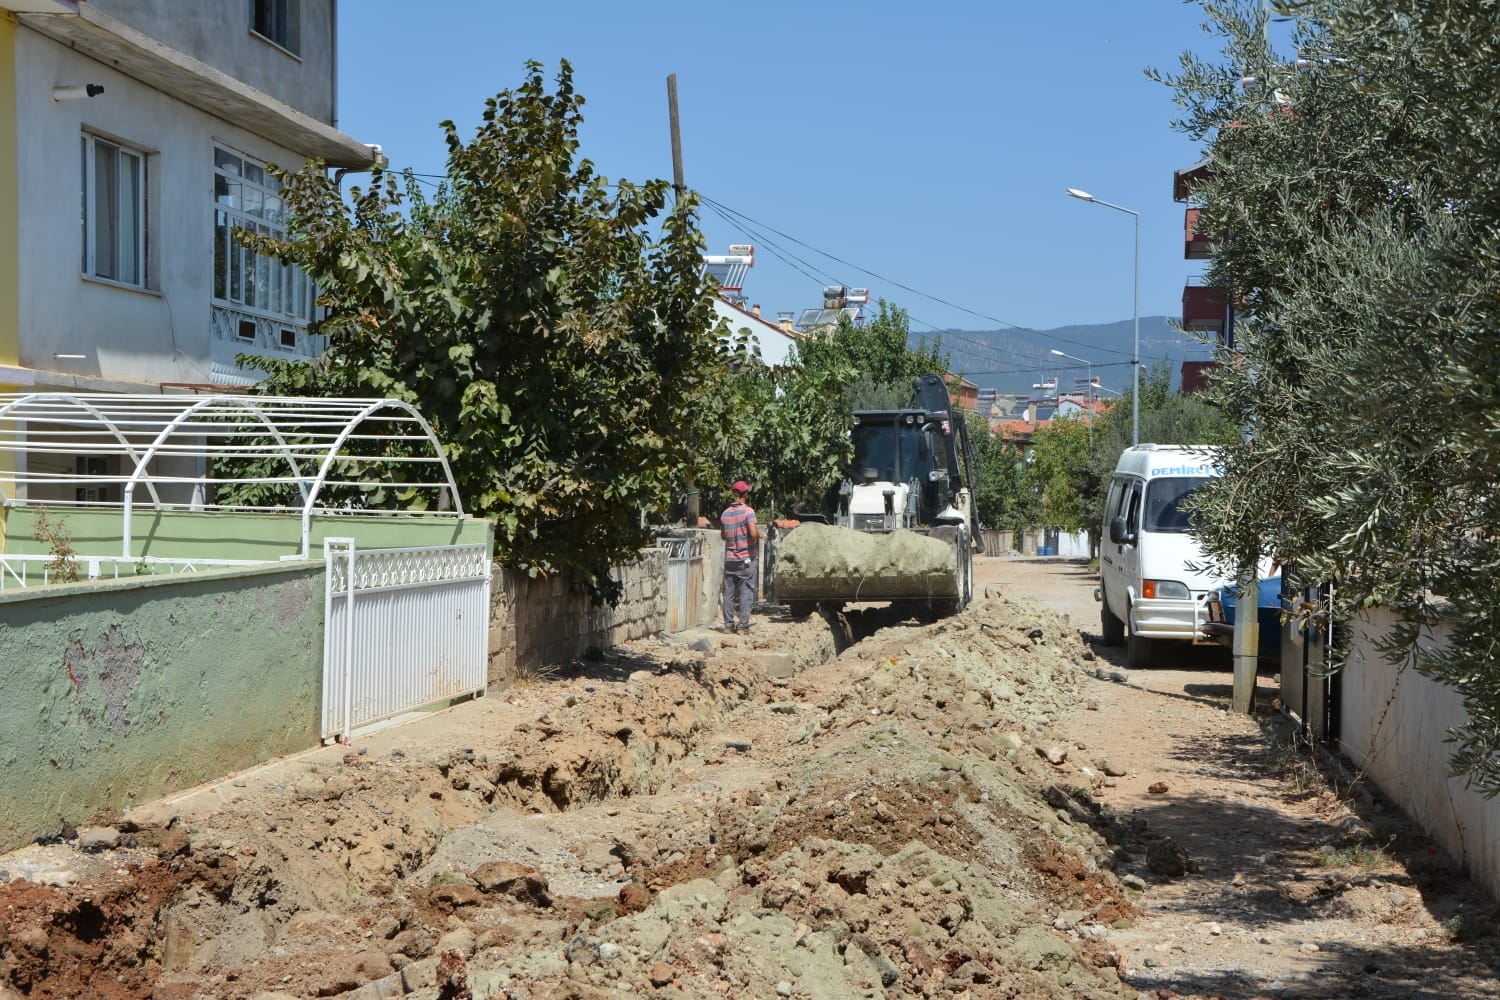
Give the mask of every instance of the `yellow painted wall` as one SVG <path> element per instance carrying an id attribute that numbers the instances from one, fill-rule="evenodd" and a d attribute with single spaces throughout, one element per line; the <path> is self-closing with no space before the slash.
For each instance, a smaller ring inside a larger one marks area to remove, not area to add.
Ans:
<path id="1" fill-rule="evenodd" d="M 0 12 L 0 365 L 19 366 L 19 236 L 17 219 L 19 199 L 17 174 L 18 152 L 15 49 L 16 45 L 16 23 L 10 12 Z M 0 475 L 14 472 L 14 458 L 8 453 L 0 456 Z M 0 551 L 4 550 L 6 517 L 0 510 Z M 15 385 L 0 384 L 0 391 L 15 391 Z"/>
<path id="2" fill-rule="evenodd" d="M 19 365 L 19 318 L 18 301 L 19 287 L 18 208 L 19 200 L 17 175 L 18 152 L 15 50 L 16 26 L 13 16 L 7 12 L 0 12 L 0 365 Z M 6 385 L 0 388 L 10 392 L 15 387 Z"/>

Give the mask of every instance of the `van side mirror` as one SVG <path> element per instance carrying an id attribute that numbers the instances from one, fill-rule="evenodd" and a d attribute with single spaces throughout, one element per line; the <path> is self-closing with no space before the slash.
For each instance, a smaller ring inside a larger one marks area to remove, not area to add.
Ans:
<path id="1" fill-rule="evenodd" d="M 1125 516 L 1116 516 L 1110 520 L 1109 535 L 1112 544 L 1125 544 L 1133 541 L 1127 526 L 1127 522 Z"/>

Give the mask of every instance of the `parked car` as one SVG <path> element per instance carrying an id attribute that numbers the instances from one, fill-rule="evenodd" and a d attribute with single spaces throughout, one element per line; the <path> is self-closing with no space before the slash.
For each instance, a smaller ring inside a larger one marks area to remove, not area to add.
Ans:
<path id="1" fill-rule="evenodd" d="M 1261 660 L 1279 661 L 1281 650 L 1281 599 L 1282 579 L 1279 575 L 1260 579 L 1258 583 L 1257 608 L 1257 620 L 1259 627 L 1257 657 Z M 1232 648 L 1237 600 L 1235 585 L 1226 585 L 1219 590 L 1216 600 L 1210 600 L 1209 617 L 1202 630 L 1204 634 L 1226 647 Z"/>

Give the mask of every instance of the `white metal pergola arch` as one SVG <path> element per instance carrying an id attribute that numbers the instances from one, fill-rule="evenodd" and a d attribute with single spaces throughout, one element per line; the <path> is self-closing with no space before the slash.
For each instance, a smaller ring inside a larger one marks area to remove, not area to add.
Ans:
<path id="1" fill-rule="evenodd" d="M 447 457 L 429 422 L 412 406 L 397 399 L 282 397 L 232 394 L 192 395 L 34 392 L 0 395 L 0 503 L 120 508 L 122 515 L 122 557 L 132 557 L 131 517 L 137 508 L 284 512 L 301 514 L 301 557 L 309 556 L 311 516 L 317 513 L 347 513 L 367 509 L 353 503 L 323 501 L 333 487 L 403 489 L 426 495 L 425 513 L 464 517 L 461 499 Z M 217 503 L 218 487 L 249 484 L 290 487 L 301 500 L 297 505 Z M 226 459 L 267 460 L 265 474 L 240 475 L 213 462 Z M 117 468 L 93 472 L 87 462 L 79 462 L 73 471 L 58 471 L 59 461 L 118 457 Z M 356 477 L 360 467 L 381 467 L 385 475 L 373 478 Z M 188 503 L 163 498 L 186 490 L 193 492 Z M 138 504 L 135 492 L 143 485 L 149 500 Z M 69 489 L 84 492 L 84 498 L 57 496 Z M 192 475 L 180 471 L 187 462 L 195 466 Z M 363 442 L 372 445 L 353 452 L 350 446 Z M 177 471 L 162 471 L 166 461 L 178 467 Z M 368 509 L 398 515 L 402 510 Z"/>

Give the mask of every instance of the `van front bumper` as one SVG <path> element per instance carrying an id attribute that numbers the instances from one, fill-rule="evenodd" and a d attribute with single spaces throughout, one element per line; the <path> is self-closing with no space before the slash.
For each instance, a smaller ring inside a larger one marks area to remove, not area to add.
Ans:
<path id="1" fill-rule="evenodd" d="M 1213 591 L 1203 591 L 1194 594 L 1191 599 L 1138 599 L 1132 605 L 1131 633 L 1145 638 L 1182 640 L 1200 644 L 1213 643 L 1212 639 L 1202 632 L 1202 626 L 1208 619 L 1206 602 Z"/>

